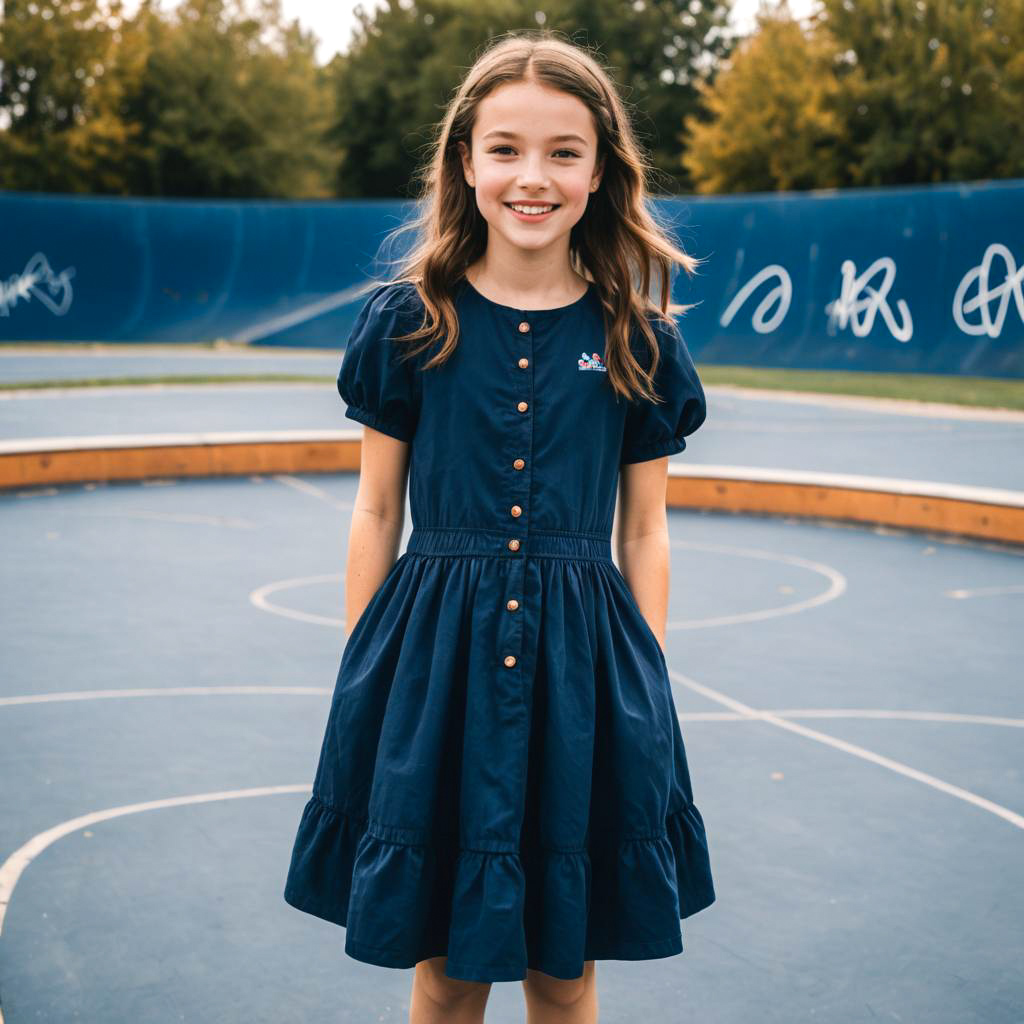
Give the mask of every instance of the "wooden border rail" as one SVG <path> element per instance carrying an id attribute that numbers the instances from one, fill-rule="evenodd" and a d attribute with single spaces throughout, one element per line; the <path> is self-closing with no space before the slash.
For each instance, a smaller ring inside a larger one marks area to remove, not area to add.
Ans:
<path id="1" fill-rule="evenodd" d="M 928 481 L 756 467 L 699 464 L 669 460 L 668 507 L 857 522 L 1019 544 L 1024 544 L 1024 492 Z M 362 429 L 190 433 L 37 438 L 0 442 L 0 490 L 15 490 L 56 484 L 258 474 L 356 471 L 359 467 Z"/>

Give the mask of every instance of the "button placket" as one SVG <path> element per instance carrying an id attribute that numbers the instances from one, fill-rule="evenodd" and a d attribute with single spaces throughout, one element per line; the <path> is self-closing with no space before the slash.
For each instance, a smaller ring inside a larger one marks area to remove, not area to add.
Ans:
<path id="1" fill-rule="evenodd" d="M 510 523 L 515 523 L 516 535 L 507 540 L 507 548 L 514 553 L 520 551 L 523 543 L 522 533 L 528 533 L 527 508 L 530 489 L 530 473 L 525 471 L 532 446 L 532 381 L 533 337 L 530 322 L 524 319 L 517 323 L 518 335 L 526 350 L 521 354 L 513 365 L 511 373 L 519 375 L 516 390 L 522 396 L 516 404 L 517 411 L 522 418 L 517 430 L 513 432 L 518 452 L 512 463 L 513 473 L 513 486 L 507 510 Z M 521 609 L 523 592 L 525 553 L 510 560 L 505 605 L 503 611 L 502 650 L 501 654 L 504 667 L 512 669 L 520 662 L 516 654 L 521 652 L 523 629 L 523 613 Z"/>

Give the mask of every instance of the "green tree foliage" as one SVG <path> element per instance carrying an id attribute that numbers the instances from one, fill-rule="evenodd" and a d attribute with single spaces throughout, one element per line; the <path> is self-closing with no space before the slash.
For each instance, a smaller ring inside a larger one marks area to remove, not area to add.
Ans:
<path id="1" fill-rule="evenodd" d="M 705 117 L 689 116 L 684 121 L 689 144 L 682 159 L 701 193 L 724 193 L 800 189 L 839 183 L 840 173 L 835 152 L 842 125 L 832 109 L 839 87 L 832 69 L 833 48 L 825 41 L 807 36 L 785 9 L 760 13 L 758 31 L 742 43 L 720 71 L 714 83 L 701 85 Z"/>
<path id="2" fill-rule="evenodd" d="M 837 96 L 837 110 L 845 128 L 841 155 L 847 168 L 842 184 L 873 185 L 1015 177 L 1024 174 L 1024 0 L 824 0 L 817 29 L 833 38 L 837 52 L 836 75 L 842 87 Z"/>
<path id="3" fill-rule="evenodd" d="M 388 0 L 387 5 L 370 13 L 357 6 L 358 23 L 350 49 L 331 64 L 338 100 L 333 140 L 345 150 L 336 185 L 338 196 L 407 196 L 415 167 L 423 158 L 433 130 L 466 68 L 492 37 L 511 31 L 548 27 L 579 44 L 596 49 L 623 90 L 625 101 L 634 108 L 640 133 L 667 192 L 687 187 L 688 176 L 681 164 L 680 118 L 697 104 L 697 83 L 712 72 L 716 58 L 728 51 L 729 38 L 724 31 L 728 8 L 709 0 L 553 0 L 539 12 L 536 4 L 513 0 Z"/>
<path id="4" fill-rule="evenodd" d="M 0 53 L 3 65 L 0 110 L 9 124 L 0 134 L 0 188 L 146 195 L 318 197 L 328 195 L 338 153 L 325 138 L 333 108 L 326 75 L 314 61 L 314 38 L 282 20 L 279 0 L 259 0 L 252 14 L 237 0 L 187 0 L 169 16 L 159 12 L 146 0 L 133 19 L 123 19 L 119 8 L 100 9 L 96 0 L 9 1 Z"/>
<path id="5" fill-rule="evenodd" d="M 73 0 L 48 4 L 25 0 L 6 0 L 0 45 L 0 188 L 47 191 L 84 191 L 95 185 L 91 154 L 122 149 L 127 135 L 116 114 L 117 83 L 110 81 L 109 66 L 120 39 L 117 28 L 121 5 L 103 6 L 96 0 Z"/>
<path id="6" fill-rule="evenodd" d="M 704 93 L 702 113 L 684 120 L 690 143 L 683 158 L 701 192 L 738 192 L 767 189 L 887 185 L 1024 176 L 1024 0 L 822 0 L 821 8 L 805 29 L 791 19 L 784 2 L 777 7 L 763 6 L 754 36 L 744 42 Z"/>

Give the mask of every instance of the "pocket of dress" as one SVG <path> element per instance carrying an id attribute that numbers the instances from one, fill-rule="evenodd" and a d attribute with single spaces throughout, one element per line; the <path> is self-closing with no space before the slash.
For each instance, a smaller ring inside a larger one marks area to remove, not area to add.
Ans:
<path id="1" fill-rule="evenodd" d="M 343 650 L 347 651 L 370 618 L 374 608 L 389 582 L 405 558 L 404 552 L 396 561 L 369 600 L 347 636 Z"/>
<path id="2" fill-rule="evenodd" d="M 639 624 L 641 629 L 655 650 L 667 673 L 667 663 L 665 655 L 656 635 L 645 618 L 629 586 L 628 582 L 616 565 L 613 570 L 625 598 Z"/>

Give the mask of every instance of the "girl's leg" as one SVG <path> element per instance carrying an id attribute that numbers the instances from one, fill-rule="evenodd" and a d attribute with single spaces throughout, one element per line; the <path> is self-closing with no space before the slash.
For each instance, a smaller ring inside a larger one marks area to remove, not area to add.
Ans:
<path id="1" fill-rule="evenodd" d="M 584 962 L 584 972 L 579 978 L 571 980 L 557 979 L 538 971 L 528 969 L 523 985 L 527 1009 L 527 1024 L 598 1024 L 598 1006 L 595 961 L 589 960 Z"/>
<path id="2" fill-rule="evenodd" d="M 440 956 L 421 961 L 416 964 L 410 1003 L 410 1024 L 482 1024 L 486 1005 L 491 986 L 491 982 L 474 982 L 449 978 L 444 972 L 447 956 Z"/>

